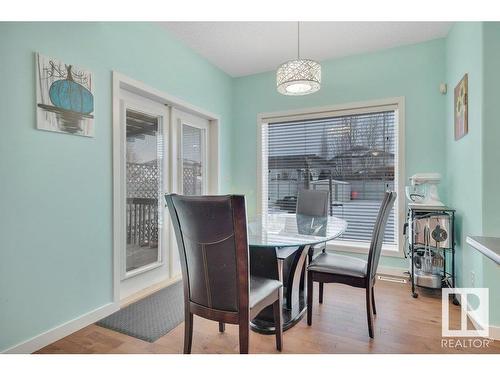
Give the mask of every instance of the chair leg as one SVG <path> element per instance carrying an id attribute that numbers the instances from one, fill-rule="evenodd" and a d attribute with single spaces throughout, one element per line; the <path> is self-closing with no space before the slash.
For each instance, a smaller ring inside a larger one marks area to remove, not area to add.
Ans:
<path id="1" fill-rule="evenodd" d="M 239 326 L 239 340 L 240 354 L 248 354 L 249 352 L 249 322 L 247 318 L 246 322 L 244 321 L 240 321 Z"/>
<path id="2" fill-rule="evenodd" d="M 312 319 L 313 299 L 313 283 L 312 272 L 308 270 L 307 275 L 307 323 L 310 327 L 312 324 Z"/>
<path id="3" fill-rule="evenodd" d="M 275 324 L 276 336 L 276 349 L 281 352 L 282 350 L 282 337 L 283 333 L 282 314 L 282 302 L 281 291 L 278 300 L 273 303 L 273 312 Z"/>
<path id="4" fill-rule="evenodd" d="M 371 287 L 367 287 L 366 290 L 366 304 L 367 318 L 369 334 L 370 338 L 374 338 L 373 326 L 372 307 L 371 301 L 372 301 L 371 291 Z"/>
<path id="5" fill-rule="evenodd" d="M 376 309 L 374 293 L 374 287 L 372 286 L 371 296 L 372 298 L 372 302 L 373 314 L 375 315 L 377 314 Z"/>
<path id="6" fill-rule="evenodd" d="M 225 323 L 221 322 L 219 322 L 219 332 L 221 333 L 225 332 Z"/>
<path id="7" fill-rule="evenodd" d="M 319 303 L 322 304 L 323 302 L 323 295 L 324 283 L 320 282 L 319 285 Z"/>
<path id="8" fill-rule="evenodd" d="M 184 346 L 184 354 L 190 354 L 191 352 L 192 345 L 193 331 L 193 314 L 188 311 L 185 314 L 185 325 Z"/>

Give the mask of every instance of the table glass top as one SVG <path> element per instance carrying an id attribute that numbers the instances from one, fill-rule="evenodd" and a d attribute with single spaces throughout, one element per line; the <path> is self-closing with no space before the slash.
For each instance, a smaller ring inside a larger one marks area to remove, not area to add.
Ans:
<path id="1" fill-rule="evenodd" d="M 264 214 L 249 220 L 248 227 L 249 246 L 276 247 L 311 245 L 329 241 L 341 235 L 346 229 L 347 225 L 346 221 L 335 217 L 316 217 L 303 215 L 287 214 Z"/>

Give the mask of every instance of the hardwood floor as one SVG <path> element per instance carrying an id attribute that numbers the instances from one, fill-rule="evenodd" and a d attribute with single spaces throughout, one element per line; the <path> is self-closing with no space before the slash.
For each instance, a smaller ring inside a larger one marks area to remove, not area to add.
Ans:
<path id="1" fill-rule="evenodd" d="M 305 318 L 294 327 L 284 333 L 283 353 L 463 353 L 500 353 L 500 341 L 490 342 L 487 348 L 441 348 L 441 294 L 421 293 L 418 299 L 411 298 L 408 284 L 401 284 L 379 280 L 375 287 L 377 314 L 374 320 L 375 337 L 372 341 L 368 335 L 365 307 L 365 291 L 341 285 L 325 284 L 323 305 L 318 304 L 318 286 L 315 282 L 314 297 L 313 322 L 311 327 L 307 326 Z M 183 323 L 152 344 L 96 325 L 91 325 L 40 350 L 36 353 L 181 353 L 183 345 Z M 194 322 L 193 353 L 238 353 L 238 335 L 237 326 L 226 324 L 226 333 L 219 333 L 217 322 L 209 321 L 195 316 Z M 250 353 L 278 353 L 275 348 L 275 339 L 273 335 L 266 336 L 251 332 L 250 337 Z M 459 323 L 459 307 L 450 304 L 451 316 L 451 327 L 457 327 Z"/>

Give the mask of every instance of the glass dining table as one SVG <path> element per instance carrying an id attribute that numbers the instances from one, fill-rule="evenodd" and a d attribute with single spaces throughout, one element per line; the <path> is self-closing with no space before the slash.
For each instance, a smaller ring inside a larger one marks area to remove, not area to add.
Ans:
<path id="1" fill-rule="evenodd" d="M 250 250 L 250 273 L 255 276 L 275 278 L 283 282 L 283 330 L 289 329 L 302 319 L 307 309 L 306 300 L 306 282 L 305 271 L 308 255 L 312 250 L 313 246 L 333 240 L 345 232 L 347 225 L 346 221 L 336 217 L 320 217 L 286 213 L 273 213 L 259 215 L 248 221 L 248 238 Z M 259 333 L 274 334 L 274 321 L 272 310 L 269 306 L 261 312 L 251 323 L 251 329 Z"/>

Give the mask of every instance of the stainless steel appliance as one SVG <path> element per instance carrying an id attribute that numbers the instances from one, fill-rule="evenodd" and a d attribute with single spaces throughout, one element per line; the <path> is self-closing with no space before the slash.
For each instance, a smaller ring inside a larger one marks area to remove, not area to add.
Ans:
<path id="1" fill-rule="evenodd" d="M 417 299 L 416 287 L 438 289 L 446 286 L 450 287 L 454 287 L 455 283 L 454 258 L 455 253 L 454 240 L 454 210 L 443 206 L 436 206 L 432 207 L 419 205 L 409 205 L 406 227 L 407 227 L 406 234 L 408 242 L 407 253 L 411 259 L 410 268 L 410 273 L 412 285 L 412 296 Z M 458 301 L 454 298 L 455 305 Z"/>
<path id="2" fill-rule="evenodd" d="M 413 244 L 418 245 L 436 247 L 447 248 L 450 244 L 450 215 L 437 213 L 431 216 L 421 217 L 416 217 L 409 225 L 409 232 L 410 238 L 413 238 Z M 446 239 L 438 243 L 431 234 L 427 244 L 426 241 L 425 234 L 426 228 L 432 233 L 437 230 L 441 232 L 443 230 L 446 234 Z"/>

